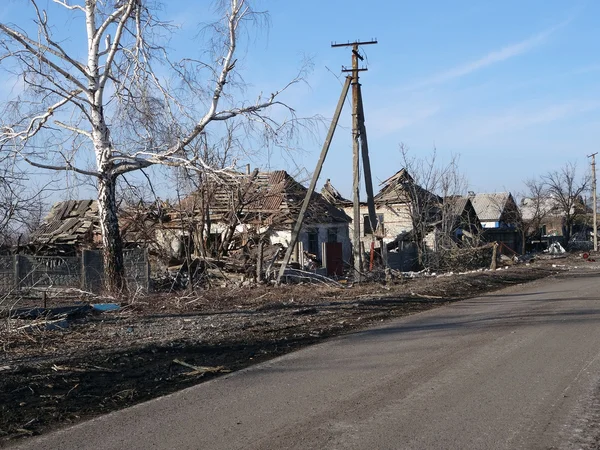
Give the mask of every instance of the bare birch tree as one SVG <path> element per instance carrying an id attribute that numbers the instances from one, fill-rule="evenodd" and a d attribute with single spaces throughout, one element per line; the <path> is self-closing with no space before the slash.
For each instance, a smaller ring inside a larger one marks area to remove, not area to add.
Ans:
<path id="1" fill-rule="evenodd" d="M 24 83 L 25 91 L 6 106 L 0 131 L 0 146 L 3 152 L 12 152 L 36 168 L 77 173 L 95 179 L 104 252 L 105 274 L 109 291 L 119 292 L 124 288 L 122 242 L 117 215 L 116 186 L 119 177 L 157 164 L 184 167 L 209 174 L 212 168 L 195 149 L 198 138 L 219 134 L 219 123 L 244 119 L 248 127 L 258 126 L 261 136 L 283 139 L 294 119 L 293 110 L 279 100 L 281 92 L 300 79 L 295 78 L 286 86 L 252 102 L 244 101 L 236 87 L 241 79 L 236 70 L 236 51 L 241 30 L 259 16 L 246 0 L 225 0 L 217 2 L 222 19 L 209 28 L 213 32 L 209 48 L 215 53 L 205 52 L 201 61 L 194 55 L 177 63 L 170 63 L 166 50 L 161 44 L 171 31 L 170 26 L 157 18 L 159 7 L 154 0 L 53 0 L 46 3 L 48 10 L 41 9 L 39 0 L 28 0 L 32 17 L 29 22 L 20 24 L 0 23 L 0 60 Z M 276 121 L 267 111 L 276 106 L 284 108 L 286 120 Z M 71 29 L 65 32 L 56 18 L 70 15 Z"/>

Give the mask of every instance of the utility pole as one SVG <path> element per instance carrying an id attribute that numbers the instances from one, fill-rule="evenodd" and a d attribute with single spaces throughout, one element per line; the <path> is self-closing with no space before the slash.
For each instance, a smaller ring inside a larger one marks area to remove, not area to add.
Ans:
<path id="1" fill-rule="evenodd" d="M 587 156 L 591 157 L 592 181 L 593 220 L 593 247 L 594 251 L 598 251 L 597 228 L 597 210 L 596 187 L 596 176 L 595 159 L 595 155 L 599 153 L 597 152 Z"/>
<path id="2" fill-rule="evenodd" d="M 355 277 L 355 281 L 361 281 L 362 269 L 362 261 L 360 227 L 361 220 L 359 191 L 360 173 L 360 158 L 359 149 L 362 149 L 362 156 L 365 175 L 365 179 L 369 217 L 372 232 L 374 233 L 377 227 L 367 143 L 366 130 L 364 122 L 364 114 L 358 73 L 368 69 L 359 67 L 358 61 L 363 59 L 358 50 L 360 45 L 377 44 L 376 40 L 341 44 L 332 44 L 332 47 L 352 47 L 352 69 L 347 69 L 343 67 L 342 71 L 352 73 L 346 79 L 335 113 L 322 149 L 320 157 L 292 232 L 291 238 L 279 271 L 277 281 L 281 282 L 297 241 L 311 197 L 313 193 L 335 131 L 348 91 L 352 85 L 352 119 L 353 155 L 353 213 L 354 217 L 353 250 Z"/>
<path id="3" fill-rule="evenodd" d="M 359 60 L 365 60 L 359 52 L 359 46 L 377 44 L 377 40 L 348 42 L 344 44 L 332 44 L 331 47 L 352 47 L 352 69 L 343 68 L 343 72 L 351 73 L 352 97 L 352 127 L 353 151 L 353 256 L 356 281 L 361 281 L 363 266 L 362 262 L 361 233 L 360 190 L 360 150 L 362 146 L 363 167 L 365 174 L 365 179 L 369 217 L 372 233 L 376 231 L 377 223 L 373 198 L 373 192 L 366 138 L 366 129 L 364 123 L 364 115 L 362 111 L 362 100 L 361 87 L 359 81 L 359 72 L 369 70 L 365 68 L 359 68 Z"/>

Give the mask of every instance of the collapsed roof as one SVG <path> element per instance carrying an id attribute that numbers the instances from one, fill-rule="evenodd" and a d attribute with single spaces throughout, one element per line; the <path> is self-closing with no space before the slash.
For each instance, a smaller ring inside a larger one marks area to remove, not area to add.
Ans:
<path id="1" fill-rule="evenodd" d="M 98 232 L 99 228 L 98 213 L 98 206 L 96 200 L 71 200 L 55 203 L 50 210 L 40 227 L 31 234 L 30 242 L 40 244 L 65 245 L 74 245 L 83 243 L 85 241 L 92 242 L 94 234 Z"/>
<path id="2" fill-rule="evenodd" d="M 189 211 L 200 211 L 204 203 L 209 207 L 211 220 L 228 220 L 231 214 L 235 214 L 240 221 L 248 224 L 267 225 L 290 224 L 295 222 L 308 189 L 300 184 L 284 170 L 271 172 L 261 172 L 255 171 L 251 174 L 239 174 L 231 175 L 224 180 L 215 181 L 205 184 L 202 190 L 194 193 L 182 201 L 184 208 Z M 304 219 L 305 224 L 347 222 L 351 220 L 345 213 L 326 200 L 321 194 L 314 192 Z"/>
<path id="3" fill-rule="evenodd" d="M 441 198 L 418 185 L 406 169 L 403 168 L 387 179 L 380 184 L 382 187 L 379 193 L 375 195 L 374 200 L 376 204 L 387 204 L 408 203 L 417 198 L 432 204 L 435 203 L 441 203 Z"/>

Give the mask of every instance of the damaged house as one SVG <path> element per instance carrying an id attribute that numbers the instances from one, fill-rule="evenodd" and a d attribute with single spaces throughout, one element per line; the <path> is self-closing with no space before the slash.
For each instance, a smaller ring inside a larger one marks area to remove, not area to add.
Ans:
<path id="1" fill-rule="evenodd" d="M 32 233 L 27 246 L 30 252 L 40 255 L 57 255 L 72 256 L 78 254 L 84 249 L 100 249 L 102 245 L 101 232 L 99 226 L 98 205 L 96 200 L 69 200 L 55 203 L 51 208 L 39 228 Z M 140 246 L 156 250 L 155 234 L 161 222 L 170 220 L 168 216 L 161 212 L 164 208 L 159 202 L 147 205 L 143 204 L 119 208 L 119 224 L 125 249 Z"/>
<path id="2" fill-rule="evenodd" d="M 385 244 L 393 241 L 400 235 L 410 232 L 413 228 L 410 209 L 410 195 L 404 188 L 407 182 L 412 180 L 404 168 L 382 183 L 382 190 L 374 197 L 377 223 L 374 231 L 369 219 L 367 202 L 361 202 L 360 208 L 361 218 L 361 242 L 368 248 L 373 238 L 382 239 Z M 353 217 L 353 204 L 352 200 L 345 199 L 334 187 L 328 179 L 321 192 L 324 198 L 344 211 L 349 217 Z M 352 233 L 352 224 L 349 231 Z"/>
<path id="3" fill-rule="evenodd" d="M 225 178 L 203 183 L 202 188 L 174 205 L 160 202 L 120 208 L 119 222 L 125 247 L 145 247 L 169 265 L 175 260 L 181 261 L 186 255 L 219 257 L 238 251 L 247 251 L 260 241 L 271 246 L 286 247 L 290 241 L 292 230 L 307 190 L 285 171 L 263 172 L 257 170 L 250 174 L 231 173 Z M 33 233 L 29 245 L 31 253 L 57 255 L 78 255 L 82 249 L 99 249 L 102 245 L 99 227 L 97 202 L 93 200 L 79 200 L 55 203 L 40 228 Z M 314 192 L 299 237 L 295 260 L 299 263 L 305 253 L 317 265 L 326 265 L 337 273 L 341 272 L 344 262 L 351 258 L 351 247 L 348 230 L 350 219 L 343 211 L 325 200 L 320 194 Z M 329 247 L 329 261 L 322 261 L 325 246 Z"/>
<path id="4" fill-rule="evenodd" d="M 101 237 L 98 218 L 98 206 L 96 200 L 70 200 L 55 203 L 37 230 L 31 233 L 30 240 L 27 246 L 28 251 L 40 255 L 57 255 L 72 256 L 77 254 L 83 249 L 96 248 L 101 242 Z"/>
<path id="5" fill-rule="evenodd" d="M 251 173 L 230 173 L 227 178 L 204 183 L 203 188 L 183 199 L 181 209 L 195 229 L 192 238 L 197 253 L 213 256 L 223 255 L 250 247 L 261 241 L 267 244 L 287 247 L 307 189 L 285 171 L 263 172 L 256 170 Z M 298 246 L 292 260 L 298 262 L 305 252 L 318 264 L 325 265 L 339 274 L 344 262 L 351 259 L 351 246 L 349 236 L 349 223 L 351 219 L 343 211 L 324 199 L 320 193 L 313 193 L 298 240 Z M 328 255 L 329 261 L 323 261 L 325 245 L 329 247 Z"/>
<path id="6" fill-rule="evenodd" d="M 20 278 L 20 286 L 26 285 L 64 287 L 75 287 L 94 292 L 100 292 L 103 287 L 103 264 L 101 252 L 102 242 L 99 224 L 98 205 L 95 200 L 70 200 L 55 203 L 40 226 L 31 234 L 29 242 L 19 251 L 21 260 L 19 267 L 23 266 L 26 276 Z M 138 233 L 130 233 L 131 218 L 136 214 L 133 209 L 122 209 L 119 220 L 124 244 L 124 261 L 127 286 L 132 290 L 149 290 L 150 267 L 146 242 L 141 241 Z M 148 215 L 149 209 L 143 208 L 143 214 Z"/>
<path id="7" fill-rule="evenodd" d="M 377 224 L 374 231 L 370 223 L 367 204 L 361 203 L 361 243 L 368 250 L 374 241 L 376 249 L 383 243 L 389 252 L 387 256 L 389 267 L 400 270 L 411 270 L 416 267 L 420 254 L 428 250 L 433 252 L 444 248 L 440 243 L 446 236 L 450 236 L 451 240 L 459 245 L 464 240 L 476 234 L 480 225 L 475 213 L 473 206 L 468 198 L 454 197 L 443 199 L 418 185 L 406 169 L 402 169 L 381 183 L 381 190 L 374 196 Z M 349 215 L 353 216 L 353 202 L 342 197 L 328 179 L 321 193 L 328 201 L 341 208 Z"/>
<path id="8" fill-rule="evenodd" d="M 564 247 L 587 249 L 591 245 L 589 235 L 594 229 L 588 225 L 593 223 L 592 208 L 586 205 L 582 197 L 566 199 L 562 202 L 551 196 L 546 196 L 535 198 L 523 198 L 520 203 L 520 209 L 523 223 L 521 227 L 526 250 L 544 250 L 553 242 L 558 241 Z M 568 206 L 569 215 L 564 212 Z M 566 242 L 567 236 L 571 238 L 570 242 Z"/>
<path id="9" fill-rule="evenodd" d="M 468 197 L 460 196 L 449 196 L 444 198 L 440 208 L 440 214 L 438 220 L 433 223 L 433 229 L 428 236 L 427 242 L 430 242 L 430 250 L 439 251 L 452 247 L 452 246 L 464 244 L 477 245 L 480 232 L 482 227 L 474 207 L 471 201 Z"/>

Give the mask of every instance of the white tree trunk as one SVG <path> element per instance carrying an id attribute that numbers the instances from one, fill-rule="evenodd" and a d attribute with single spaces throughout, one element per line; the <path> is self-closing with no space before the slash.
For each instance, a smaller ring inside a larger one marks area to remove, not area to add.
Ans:
<path id="1" fill-rule="evenodd" d="M 100 178 L 98 181 L 98 202 L 100 226 L 102 234 L 105 288 L 110 292 L 117 294 L 122 293 L 124 286 L 123 246 L 119 227 L 117 211 L 115 179 L 110 178 Z"/>

